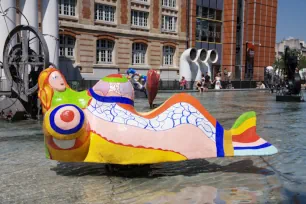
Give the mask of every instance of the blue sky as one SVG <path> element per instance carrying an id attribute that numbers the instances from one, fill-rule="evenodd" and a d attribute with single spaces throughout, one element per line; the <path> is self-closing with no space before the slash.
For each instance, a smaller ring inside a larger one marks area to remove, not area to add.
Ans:
<path id="1" fill-rule="evenodd" d="M 277 26 L 276 33 L 276 41 L 278 42 L 285 38 L 292 37 L 297 38 L 301 40 L 305 40 L 306 42 L 306 0 L 278 0 Z"/>

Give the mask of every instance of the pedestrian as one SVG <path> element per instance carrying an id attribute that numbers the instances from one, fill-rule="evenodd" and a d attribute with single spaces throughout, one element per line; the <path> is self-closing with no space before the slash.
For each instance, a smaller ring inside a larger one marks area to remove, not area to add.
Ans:
<path id="1" fill-rule="evenodd" d="M 224 73 L 224 78 L 227 82 L 228 77 L 228 73 L 227 68 L 224 68 L 223 75 Z"/>
<path id="2" fill-rule="evenodd" d="M 210 86 L 211 80 L 209 74 L 208 76 L 208 72 L 206 72 L 205 77 L 205 82 L 204 87 L 207 91 Z"/>
<path id="3" fill-rule="evenodd" d="M 198 81 L 196 85 L 198 90 L 199 90 L 200 94 L 201 93 L 204 91 L 204 86 L 205 80 L 203 77 L 202 79 Z"/>
<path id="4" fill-rule="evenodd" d="M 215 89 L 222 89 L 221 82 L 221 75 L 219 72 L 215 78 L 214 82 L 212 83 L 215 83 Z"/>
<path id="5" fill-rule="evenodd" d="M 182 76 L 182 78 L 180 82 L 180 89 L 183 90 L 185 89 L 187 82 L 184 76 Z"/>

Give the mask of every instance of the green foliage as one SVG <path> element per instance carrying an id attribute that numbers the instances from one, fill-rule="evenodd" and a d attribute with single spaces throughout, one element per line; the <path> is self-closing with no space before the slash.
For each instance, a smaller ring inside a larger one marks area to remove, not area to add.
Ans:
<path id="1" fill-rule="evenodd" d="M 306 57 L 304 56 L 303 55 L 299 50 L 294 49 L 290 49 L 289 51 L 290 55 L 297 56 L 298 58 L 298 67 L 299 69 L 306 68 Z M 283 53 L 280 58 L 276 58 L 273 64 L 273 66 L 276 72 L 276 70 L 283 70 L 285 69 L 285 65 L 284 60 L 285 56 Z"/>

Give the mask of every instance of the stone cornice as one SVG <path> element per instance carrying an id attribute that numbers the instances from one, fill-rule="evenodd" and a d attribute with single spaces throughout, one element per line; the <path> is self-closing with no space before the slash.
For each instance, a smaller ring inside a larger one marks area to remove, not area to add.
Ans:
<path id="1" fill-rule="evenodd" d="M 100 26 L 88 25 L 71 22 L 69 22 L 61 21 L 61 27 L 66 27 L 70 29 L 76 29 L 88 31 L 92 31 L 93 34 L 99 32 L 103 32 L 114 35 L 121 35 L 130 36 L 134 38 L 149 38 L 153 40 L 154 39 L 161 41 L 165 41 L 165 40 L 173 42 L 186 42 L 186 37 L 174 36 L 172 35 L 170 36 L 166 34 L 161 34 L 146 32 L 131 30 L 127 30 L 116 28 L 112 28 Z"/>

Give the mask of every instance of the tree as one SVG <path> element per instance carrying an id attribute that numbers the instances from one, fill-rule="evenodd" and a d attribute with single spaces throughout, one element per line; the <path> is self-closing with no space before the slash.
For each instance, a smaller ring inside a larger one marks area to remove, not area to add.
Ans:
<path id="1" fill-rule="evenodd" d="M 297 56 L 298 60 L 298 65 L 299 69 L 306 68 L 306 57 L 304 56 L 303 56 L 302 52 L 296 49 L 290 49 L 289 51 L 289 55 L 293 56 Z M 273 66 L 275 71 L 278 70 L 282 73 L 285 68 L 285 54 L 283 53 L 280 58 L 276 58 L 274 63 Z"/>

